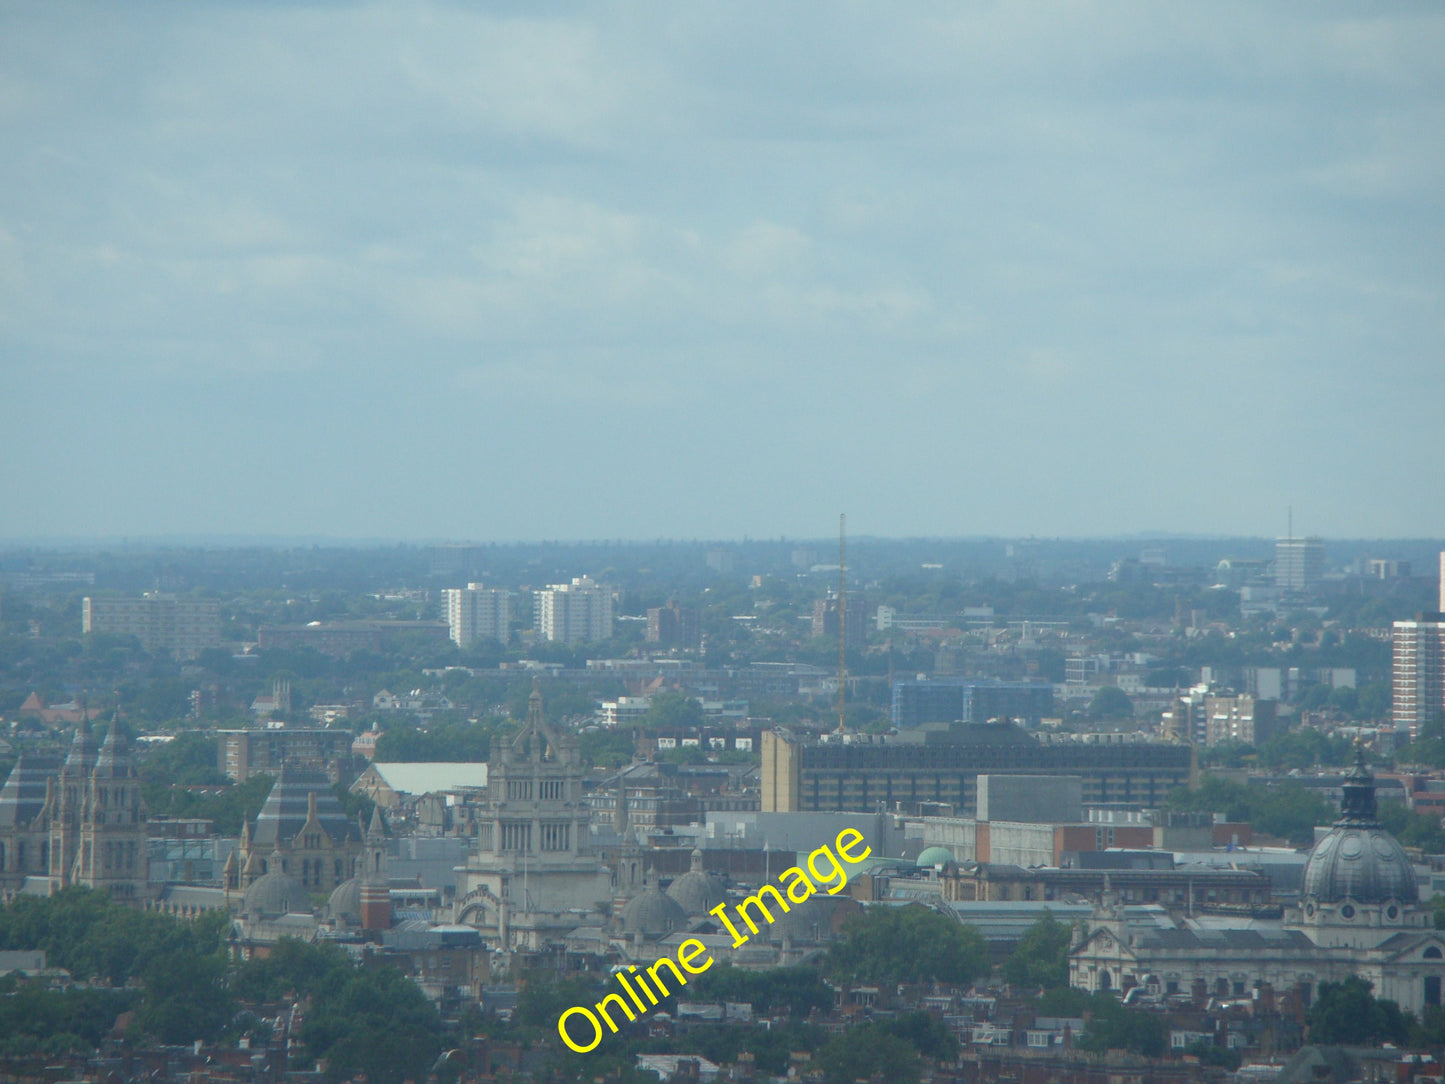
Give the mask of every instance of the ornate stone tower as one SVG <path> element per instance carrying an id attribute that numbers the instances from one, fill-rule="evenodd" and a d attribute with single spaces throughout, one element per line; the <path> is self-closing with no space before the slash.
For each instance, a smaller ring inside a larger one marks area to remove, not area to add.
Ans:
<path id="1" fill-rule="evenodd" d="M 50 876 L 52 891 L 75 884 L 79 865 L 82 812 L 87 796 L 91 772 L 95 764 L 96 754 L 88 723 L 83 720 L 77 727 L 70 750 L 60 772 L 53 796 L 50 824 Z"/>
<path id="2" fill-rule="evenodd" d="M 581 754 L 575 736 L 553 728 L 545 719 L 540 691 L 535 681 L 525 723 L 510 743 L 494 745 L 488 769 L 487 798 L 478 811 L 475 848 L 461 877 L 461 895 L 455 905 L 456 920 L 478 926 L 490 943 L 502 948 L 533 948 L 580 925 L 611 896 L 611 875 L 592 850 L 588 810 L 583 801 Z"/>
<path id="3" fill-rule="evenodd" d="M 146 847 L 147 818 L 140 791 L 140 782 L 125 741 L 117 714 L 100 749 L 90 776 L 81 813 L 78 882 L 89 887 L 108 889 L 114 900 L 143 900 L 147 892 L 148 878 Z"/>

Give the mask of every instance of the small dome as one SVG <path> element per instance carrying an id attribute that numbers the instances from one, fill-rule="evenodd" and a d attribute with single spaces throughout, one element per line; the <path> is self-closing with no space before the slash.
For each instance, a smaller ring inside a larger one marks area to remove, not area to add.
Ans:
<path id="1" fill-rule="evenodd" d="M 1301 897 L 1320 903 L 1337 903 L 1349 900 L 1358 903 L 1382 903 L 1393 900 L 1412 905 L 1419 901 L 1419 888 L 1413 866 L 1399 843 L 1378 821 L 1373 777 L 1361 760 L 1346 779 L 1341 818 L 1316 845 L 1305 866 L 1301 882 Z"/>
<path id="2" fill-rule="evenodd" d="M 247 888 L 242 907 L 243 913 L 272 917 L 276 917 L 290 913 L 310 913 L 309 899 L 306 889 L 299 880 L 281 871 L 278 864 L 272 871 L 259 878 Z"/>
<path id="3" fill-rule="evenodd" d="M 621 914 L 621 932 L 629 936 L 640 934 L 648 940 L 658 940 L 688 923 L 687 913 L 679 903 L 662 892 L 654 883 L 648 885 L 642 893 L 631 900 L 623 907 Z"/>
<path id="4" fill-rule="evenodd" d="M 916 867 L 923 869 L 932 869 L 938 865 L 955 863 L 955 857 L 950 848 L 938 845 L 927 847 L 916 859 Z"/>
<path id="5" fill-rule="evenodd" d="M 361 926 L 361 883 L 359 878 L 353 877 L 343 882 L 334 889 L 329 898 L 327 907 L 329 916 L 335 920 L 355 926 Z"/>
<path id="6" fill-rule="evenodd" d="M 725 899 L 725 887 L 722 879 L 703 870 L 703 856 L 700 849 L 693 849 L 690 871 L 677 878 L 668 888 L 666 894 L 680 905 L 689 916 L 700 916 L 706 914 Z"/>
<path id="7" fill-rule="evenodd" d="M 766 931 L 767 940 L 778 945 L 786 938 L 797 944 L 813 944 L 828 938 L 830 927 L 827 914 L 817 901 L 811 898 L 801 904 L 791 904 L 789 912 L 783 915 L 776 915 L 773 922 Z"/>

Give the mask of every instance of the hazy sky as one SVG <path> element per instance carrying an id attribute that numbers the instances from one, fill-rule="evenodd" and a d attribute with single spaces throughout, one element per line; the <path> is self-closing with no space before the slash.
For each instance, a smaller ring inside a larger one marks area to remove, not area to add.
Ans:
<path id="1" fill-rule="evenodd" d="M 1154 530 L 1274 535 L 1292 502 L 1296 529 L 1339 536 L 1445 535 L 1445 205 L 1445 6 L 1430 4 L 784 3 L 736 4 L 0 4 L 0 537 L 231 533 L 470 539 L 828 536 L 844 510 L 857 533 L 1095 535 Z"/>

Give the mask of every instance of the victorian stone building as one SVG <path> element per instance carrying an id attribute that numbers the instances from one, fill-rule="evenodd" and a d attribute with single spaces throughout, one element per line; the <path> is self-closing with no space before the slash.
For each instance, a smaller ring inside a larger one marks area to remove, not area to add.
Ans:
<path id="1" fill-rule="evenodd" d="M 86 722 L 78 726 L 70 749 L 62 765 L 43 758 L 19 758 L 0 792 L 0 892 L 9 895 L 27 888 L 53 891 L 73 885 L 108 889 L 114 899 L 143 904 L 148 897 L 146 845 L 147 818 L 133 761 L 116 718 L 98 750 Z"/>
<path id="2" fill-rule="evenodd" d="M 1244 997 L 1266 984 L 1279 992 L 1295 989 L 1307 1004 L 1323 981 L 1336 982 L 1355 974 L 1372 983 L 1375 996 L 1397 1002 L 1403 1010 L 1414 1012 L 1441 1004 L 1445 969 L 1445 933 L 1435 931 L 1429 907 L 1422 906 L 1415 872 L 1403 849 L 1378 821 L 1373 778 L 1360 763 L 1345 782 L 1342 816 L 1315 847 L 1303 871 L 1299 904 L 1276 923 L 1257 921 L 1227 929 L 1188 923 L 1175 928 L 1138 928 L 1127 922 L 1116 893 L 1106 892 L 1085 936 L 1070 952 L 1070 979 L 1073 986 L 1091 990 L 1143 987 L 1154 993 Z"/>
<path id="3" fill-rule="evenodd" d="M 225 865 L 226 889 L 243 892 L 267 874 L 278 872 L 294 878 L 309 895 L 325 895 L 361 873 L 365 831 L 359 820 L 348 819 L 325 773 L 317 770 L 282 768 L 253 826 L 245 824 L 239 846 Z"/>
<path id="4" fill-rule="evenodd" d="M 592 850 L 589 811 L 583 800 L 581 755 L 575 737 L 552 728 L 544 719 L 540 692 L 534 684 L 525 724 L 511 742 L 495 748 L 488 767 L 487 798 L 472 810 L 473 851 L 460 878 L 455 920 L 480 928 L 483 938 L 494 948 L 538 950 L 593 918 L 613 895 L 612 874 Z"/>

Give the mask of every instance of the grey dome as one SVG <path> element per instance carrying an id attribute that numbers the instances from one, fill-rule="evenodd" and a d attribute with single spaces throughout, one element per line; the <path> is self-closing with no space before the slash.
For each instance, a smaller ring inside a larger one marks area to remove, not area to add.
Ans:
<path id="1" fill-rule="evenodd" d="M 1372 904 L 1393 900 L 1413 905 L 1419 901 L 1418 883 L 1412 864 L 1399 843 L 1377 820 L 1373 777 L 1361 761 L 1350 774 L 1345 783 L 1341 820 L 1317 843 L 1302 873 L 1301 897 L 1320 903 L 1354 902 Z"/>
<path id="2" fill-rule="evenodd" d="M 290 913 L 310 913 L 309 899 L 306 889 L 299 880 L 281 871 L 278 863 L 276 868 L 254 881 L 246 891 L 242 908 L 243 913 L 272 917 L 276 917 Z"/>
<path id="3" fill-rule="evenodd" d="M 662 892 L 654 883 L 647 886 L 644 891 L 626 904 L 621 913 L 621 931 L 628 936 L 639 934 L 650 940 L 657 940 L 686 925 L 688 920 L 687 914 L 679 903 Z"/>
<path id="4" fill-rule="evenodd" d="M 775 909 L 770 906 L 775 915 L 774 921 L 766 932 L 767 940 L 778 945 L 786 938 L 795 943 L 812 944 L 828 939 L 831 930 L 828 915 L 819 901 L 811 898 L 801 904 L 790 904 L 790 912 L 778 916 Z"/>
<path id="5" fill-rule="evenodd" d="M 722 879 L 702 870 L 702 852 L 696 848 L 692 853 L 691 870 L 673 881 L 665 894 L 678 903 L 689 916 L 702 916 L 725 900 L 725 887 Z"/>
<path id="6" fill-rule="evenodd" d="M 328 900 L 328 913 L 331 918 L 352 925 L 361 926 L 361 883 L 359 878 L 353 877 L 343 882 L 334 889 Z"/>
<path id="7" fill-rule="evenodd" d="M 1304 869 L 1301 887 L 1301 896 L 1324 904 L 1350 900 L 1359 903 L 1381 903 L 1391 900 L 1412 904 L 1418 902 L 1419 890 L 1415 872 L 1401 845 L 1382 827 L 1336 825 L 1316 846 Z"/>

